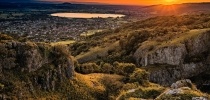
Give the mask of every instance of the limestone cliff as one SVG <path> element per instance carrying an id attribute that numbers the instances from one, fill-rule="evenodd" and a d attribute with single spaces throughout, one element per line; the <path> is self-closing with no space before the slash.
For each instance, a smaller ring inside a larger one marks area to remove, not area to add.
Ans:
<path id="1" fill-rule="evenodd" d="M 150 80 L 153 82 L 159 83 L 163 85 L 169 85 L 178 80 L 192 77 L 202 73 L 209 69 L 209 64 L 210 38 L 210 30 L 209 32 L 207 28 L 202 30 L 193 30 L 180 36 L 178 36 L 172 39 L 158 43 L 154 43 L 151 45 L 150 41 L 147 41 L 141 44 L 141 45 L 135 53 L 134 56 L 135 60 L 136 58 L 136 63 L 140 66 L 145 66 L 145 67 L 150 73 Z M 152 49 L 150 48 L 153 47 Z"/>
<path id="2" fill-rule="evenodd" d="M 65 46 L 51 46 L 47 44 L 43 43 L 21 42 L 19 42 L 11 40 L 7 40 L 5 41 L 1 41 L 0 46 L 0 84 L 3 84 L 4 87 L 3 90 L 0 90 L 0 98 L 7 99 L 11 99 L 11 95 L 20 99 L 23 97 L 28 96 L 34 96 L 38 95 L 40 91 L 58 91 L 60 86 L 61 86 L 61 82 L 68 81 L 68 80 L 73 78 L 74 76 L 74 64 L 69 54 L 68 48 Z M 6 96 L 9 95 L 9 97 Z"/>

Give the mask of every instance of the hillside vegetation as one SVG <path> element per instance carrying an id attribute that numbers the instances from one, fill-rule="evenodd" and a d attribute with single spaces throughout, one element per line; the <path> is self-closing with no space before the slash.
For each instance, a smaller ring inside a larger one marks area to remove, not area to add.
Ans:
<path id="1" fill-rule="evenodd" d="M 68 42 L 68 46 L 63 43 L 33 43 L 24 38 L 17 38 L 0 33 L 0 99 L 49 99 L 80 100 L 132 100 L 145 99 L 168 100 L 190 100 L 194 98 L 200 98 L 209 99 L 209 94 L 201 92 L 199 87 L 196 87 L 197 84 L 201 85 L 205 78 L 199 79 L 195 79 L 192 77 L 202 76 L 209 71 L 210 51 L 210 15 L 203 14 L 199 15 L 169 16 L 163 16 L 151 18 L 145 20 L 132 23 L 125 25 L 114 30 L 106 30 L 90 36 L 82 41 L 77 41 L 72 44 Z"/>
<path id="2" fill-rule="evenodd" d="M 79 59 L 82 59 L 81 55 L 85 55 L 85 52 L 89 52 L 88 51 L 92 52 L 91 48 L 95 47 L 102 48 L 106 51 L 108 50 L 109 55 L 104 55 L 107 57 L 98 57 L 103 59 L 103 61 L 110 62 L 112 63 L 117 60 L 117 61 L 132 62 L 132 60 L 127 59 L 123 59 L 126 58 L 130 58 L 130 55 L 132 55 L 142 43 L 148 40 L 161 42 L 170 40 L 177 37 L 178 38 L 183 35 L 189 31 L 193 29 L 199 29 L 210 28 L 210 20 L 209 15 L 202 14 L 200 15 L 195 15 L 173 16 L 166 16 L 151 18 L 141 21 L 136 22 L 126 25 L 123 26 L 115 30 L 111 31 L 105 31 L 92 36 L 85 41 L 79 42 L 76 43 L 71 46 L 71 51 L 73 56 L 80 56 Z M 118 41 L 119 41 L 119 45 L 120 49 L 109 49 L 111 44 L 113 44 Z M 93 61 L 97 58 L 93 57 Z M 110 58 L 107 61 L 106 58 Z M 104 51 L 99 50 L 102 52 Z"/>
<path id="3" fill-rule="evenodd" d="M 189 78 L 200 85 L 204 83 L 201 82 L 207 81 L 206 77 L 196 81 L 196 80 L 192 78 L 207 72 L 208 72 L 209 68 L 207 64 L 209 60 L 210 32 L 210 20 L 209 15 L 205 14 L 201 14 L 199 15 L 168 16 L 163 16 L 151 18 L 145 20 L 132 23 L 123 26 L 117 29 L 110 31 L 104 31 L 94 35 L 86 39 L 85 41 L 77 42 L 70 46 L 71 54 L 76 57 L 79 63 L 76 67 L 76 72 L 85 74 L 94 73 L 102 73 L 115 74 L 122 75 L 126 77 L 126 82 L 128 82 L 129 76 L 136 72 L 134 71 L 139 68 L 143 69 L 150 73 L 148 75 L 148 81 L 160 84 L 163 86 L 169 86 L 173 83 L 179 80 Z M 122 95 L 126 98 L 147 98 L 145 97 L 140 97 L 131 95 L 127 96 L 127 92 L 125 91 L 117 98 L 119 99 Z M 190 92 L 195 90 L 188 89 L 186 92 L 191 94 L 185 98 L 192 98 L 192 95 L 199 95 L 200 91 Z M 142 88 L 137 88 L 139 92 L 145 90 Z M 161 89 L 159 86 L 155 89 Z M 133 64 L 136 67 L 132 67 Z M 180 95 L 182 99 L 183 95 Z"/>
<path id="4" fill-rule="evenodd" d="M 70 55 L 67 46 L 63 45 L 52 45 L 44 43 L 22 42 L 13 39 L 13 37 L 4 34 L 0 34 L 1 39 L 0 42 L 0 79 L 0 98 L 4 100 L 10 99 L 14 100 L 19 99 L 45 99 L 49 99 L 60 100 L 58 99 L 71 100 L 112 100 L 116 99 L 121 92 L 123 88 L 127 88 L 126 85 L 136 83 L 135 87 L 136 86 L 142 85 L 142 87 L 148 87 L 147 83 L 149 83 L 148 78 L 147 72 L 143 70 L 139 70 L 140 73 L 136 73 L 135 70 L 137 70 L 134 64 L 114 62 L 114 70 L 111 64 L 105 63 L 100 65 L 104 67 L 101 70 L 100 67 L 94 63 L 79 64 Z M 147 98 L 154 98 L 162 92 L 158 92 L 152 96 L 148 96 Z M 74 69 L 82 73 L 76 73 L 73 68 L 77 67 Z M 163 91 L 164 87 L 161 87 L 161 90 L 156 91 Z M 136 76 L 136 74 L 140 74 Z"/>

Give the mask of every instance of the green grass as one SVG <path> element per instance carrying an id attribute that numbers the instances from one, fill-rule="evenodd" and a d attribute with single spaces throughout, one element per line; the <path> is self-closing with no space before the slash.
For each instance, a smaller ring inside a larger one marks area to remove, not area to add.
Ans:
<path id="1" fill-rule="evenodd" d="M 119 48 L 119 42 L 118 41 L 110 45 L 108 45 L 105 47 L 98 47 L 92 48 L 88 51 L 90 52 L 83 53 L 75 57 L 79 62 L 83 63 L 89 61 L 91 61 L 97 59 L 98 56 L 103 57 L 108 55 L 108 51 L 114 49 Z"/>
<path id="2" fill-rule="evenodd" d="M 130 98 L 137 98 L 150 99 L 154 99 L 162 93 L 165 89 L 165 88 L 158 85 L 153 85 L 152 87 L 152 85 L 149 87 L 145 87 L 139 86 L 136 88 L 131 89 L 126 91 L 121 91 L 121 92 L 117 98 L 116 100 L 126 100 Z"/>
<path id="3" fill-rule="evenodd" d="M 180 34 L 171 40 L 170 40 L 165 43 L 163 43 L 163 45 L 167 45 L 176 44 L 182 43 L 186 40 L 197 36 L 204 33 L 209 30 L 210 30 L 210 28 L 206 28 L 208 29 L 200 29 L 190 30 L 189 32 Z"/>
<path id="4" fill-rule="evenodd" d="M 64 41 L 54 42 L 52 42 L 49 44 L 53 46 L 58 45 L 67 45 L 71 44 L 75 42 L 74 40 L 68 40 Z"/>
<path id="5" fill-rule="evenodd" d="M 88 37 L 93 35 L 99 32 L 102 32 L 104 30 L 88 30 L 87 32 L 83 32 L 83 33 L 79 35 L 82 37 Z"/>
<path id="6" fill-rule="evenodd" d="M 168 39 L 158 40 L 159 37 L 156 38 L 158 39 L 150 40 L 146 41 L 142 43 L 140 49 L 141 47 L 141 51 L 142 50 L 148 49 L 150 51 L 147 53 L 151 53 L 159 49 L 160 48 L 171 46 L 178 46 L 182 44 L 184 44 L 185 41 L 190 39 L 196 37 L 201 34 L 206 34 L 204 33 L 210 30 L 210 28 L 205 28 L 207 29 L 197 29 L 191 30 L 185 33 L 173 34 L 172 33 L 172 37 L 169 33 L 169 36 L 166 35 L 165 38 L 167 37 L 170 37 L 170 39 Z M 159 38 L 163 38 L 165 37 L 161 37 Z"/>

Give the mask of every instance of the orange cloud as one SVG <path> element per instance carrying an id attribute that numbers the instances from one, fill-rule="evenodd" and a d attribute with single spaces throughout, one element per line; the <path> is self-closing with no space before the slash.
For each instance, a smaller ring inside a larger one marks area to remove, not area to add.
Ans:
<path id="1" fill-rule="evenodd" d="M 84 2 L 99 3 L 111 4 L 115 4 L 130 5 L 152 5 L 159 4 L 163 4 L 176 3 L 174 4 L 181 3 L 186 3 L 201 2 L 210 2 L 210 0 L 170 0 L 173 1 L 174 2 L 168 2 L 169 0 L 44 0 L 47 1 L 52 1 L 67 2 Z"/>

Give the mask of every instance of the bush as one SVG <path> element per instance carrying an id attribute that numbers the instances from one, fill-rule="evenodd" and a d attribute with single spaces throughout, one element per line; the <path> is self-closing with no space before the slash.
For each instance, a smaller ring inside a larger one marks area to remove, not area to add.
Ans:
<path id="1" fill-rule="evenodd" d="M 149 75 L 147 71 L 146 73 L 146 71 L 141 69 L 138 69 L 134 71 L 129 77 L 129 82 L 133 83 L 136 82 L 137 82 L 142 85 L 147 85 L 149 81 L 148 80 Z"/>
<path id="2" fill-rule="evenodd" d="M 82 42 L 77 42 L 73 44 L 70 48 L 72 53 L 71 52 L 72 56 L 76 56 L 83 52 L 87 52 L 88 51 L 90 47 L 88 43 Z"/>
<path id="3" fill-rule="evenodd" d="M 55 56 L 59 57 L 63 56 L 67 57 L 71 54 L 70 53 L 67 47 L 68 46 L 63 45 L 58 45 L 54 46 L 54 48 Z"/>
<path id="4" fill-rule="evenodd" d="M 106 88 L 105 95 L 106 93 L 107 100 L 111 100 L 109 99 L 113 100 L 115 98 L 112 98 L 116 96 L 114 95 L 117 95 L 120 91 L 119 90 L 123 87 L 123 83 L 118 80 L 117 80 L 113 78 L 107 77 L 107 76 L 103 78 L 101 79 L 103 80 L 101 80 L 103 84 Z"/>
<path id="5" fill-rule="evenodd" d="M 113 66 L 111 64 L 107 63 L 106 63 L 102 65 L 101 66 L 101 72 L 104 73 L 113 73 Z"/>
<path id="6" fill-rule="evenodd" d="M 133 73 L 134 69 L 135 71 L 136 66 L 134 64 L 130 63 L 122 63 L 114 62 L 113 65 L 109 64 L 110 63 L 106 63 L 102 62 L 104 63 L 100 63 L 100 65 L 95 64 L 97 63 L 92 63 L 76 64 L 78 65 L 74 67 L 77 67 L 74 69 L 78 72 L 84 74 L 97 73 L 101 72 L 99 73 L 104 73 L 113 74 L 113 73 L 121 75 L 129 76 L 129 74 Z"/>
<path id="7" fill-rule="evenodd" d="M 127 91 L 131 89 L 135 89 L 139 87 L 139 85 L 136 81 L 135 83 L 127 83 L 123 85 L 122 90 Z"/>
<path id="8" fill-rule="evenodd" d="M 0 90 L 3 90 L 4 89 L 4 85 L 0 83 Z"/>
<path id="9" fill-rule="evenodd" d="M 77 71 L 84 74 L 96 73 L 100 72 L 100 67 L 95 63 L 84 63 L 86 64 L 82 64 L 77 67 L 76 66 L 76 71 Z"/>
<path id="10" fill-rule="evenodd" d="M 124 75 L 128 76 L 129 74 L 133 73 L 134 69 L 135 71 L 136 66 L 134 64 L 130 63 L 123 63 L 115 62 L 113 63 L 114 69 L 116 74 Z"/>

